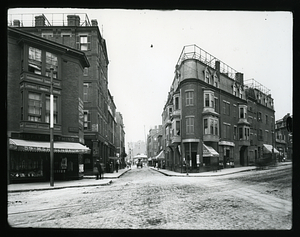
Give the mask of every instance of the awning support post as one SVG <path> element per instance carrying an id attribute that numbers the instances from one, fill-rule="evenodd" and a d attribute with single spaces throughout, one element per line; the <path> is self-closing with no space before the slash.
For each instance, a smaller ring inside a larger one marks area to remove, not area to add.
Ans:
<path id="1" fill-rule="evenodd" d="M 54 158 L 53 135 L 53 71 L 54 69 L 51 65 L 50 72 L 51 70 L 51 75 L 50 92 L 50 186 L 53 187 L 54 185 Z"/>

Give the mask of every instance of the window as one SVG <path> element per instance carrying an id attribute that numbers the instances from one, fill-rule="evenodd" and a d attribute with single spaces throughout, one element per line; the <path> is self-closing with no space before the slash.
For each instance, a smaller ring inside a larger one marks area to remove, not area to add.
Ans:
<path id="1" fill-rule="evenodd" d="M 233 139 L 236 140 L 237 138 L 237 126 L 234 126 L 234 128 Z"/>
<path id="2" fill-rule="evenodd" d="M 90 113 L 89 111 L 84 111 L 84 130 L 90 130 L 91 128 Z"/>
<path id="3" fill-rule="evenodd" d="M 205 107 L 209 107 L 209 94 L 205 94 Z"/>
<path id="4" fill-rule="evenodd" d="M 83 86 L 83 101 L 88 102 L 89 100 L 89 93 L 90 83 L 84 83 Z"/>
<path id="5" fill-rule="evenodd" d="M 29 47 L 28 64 L 28 71 L 33 73 L 41 75 L 42 69 L 42 57 L 41 50 L 38 49 L 33 47 Z"/>
<path id="6" fill-rule="evenodd" d="M 194 104 L 194 91 L 187 91 L 185 92 L 186 98 L 186 106 L 193 106 Z"/>
<path id="7" fill-rule="evenodd" d="M 258 132 L 258 140 L 262 141 L 263 140 L 263 136 L 262 129 L 259 129 Z"/>
<path id="8" fill-rule="evenodd" d="M 215 112 L 219 113 L 217 112 L 219 112 L 218 102 L 218 98 L 215 97 L 214 100 Z"/>
<path id="9" fill-rule="evenodd" d="M 91 40 L 89 35 L 79 35 L 77 38 L 77 49 L 84 51 L 90 50 Z"/>
<path id="10" fill-rule="evenodd" d="M 176 135 L 180 135 L 180 121 L 176 121 Z"/>
<path id="11" fill-rule="evenodd" d="M 210 76 L 211 78 L 209 71 L 207 70 L 205 70 L 205 82 L 208 83 L 210 82 Z"/>
<path id="12" fill-rule="evenodd" d="M 189 134 L 193 134 L 194 132 L 194 117 L 187 117 L 186 120 L 186 133 Z"/>
<path id="13" fill-rule="evenodd" d="M 54 96 L 53 99 L 53 123 L 56 124 L 58 123 L 58 117 L 57 100 L 57 96 Z M 45 117 L 45 121 L 46 123 L 50 123 L 50 95 L 46 95 L 46 106 Z"/>
<path id="14" fill-rule="evenodd" d="M 83 76 L 88 76 L 88 69 L 90 68 L 86 67 L 85 67 L 83 71 Z"/>
<path id="15" fill-rule="evenodd" d="M 268 115 L 265 115 L 266 120 L 266 124 L 268 124 Z"/>
<path id="16" fill-rule="evenodd" d="M 179 108 L 179 97 L 175 97 L 175 110 L 178 110 Z"/>
<path id="17" fill-rule="evenodd" d="M 230 130 L 230 124 L 224 123 L 223 124 L 223 138 L 231 139 L 230 138 L 230 133 L 231 135 Z"/>
<path id="18" fill-rule="evenodd" d="M 208 119 L 204 119 L 204 124 L 203 122 L 204 126 L 204 134 L 209 134 L 208 129 Z"/>
<path id="19" fill-rule="evenodd" d="M 230 103 L 226 101 L 223 101 L 223 114 L 226 115 L 230 116 Z"/>
<path id="20" fill-rule="evenodd" d="M 262 117 L 262 113 L 260 112 L 258 112 L 257 115 L 257 120 L 260 121 L 261 121 Z"/>
<path id="21" fill-rule="evenodd" d="M 215 135 L 218 136 L 219 135 L 218 132 L 219 122 L 218 124 L 218 120 L 217 118 L 214 122 L 215 128 Z"/>
<path id="22" fill-rule="evenodd" d="M 241 127 L 239 127 L 239 140 L 242 140 L 243 138 L 243 128 Z"/>
<path id="23" fill-rule="evenodd" d="M 51 53 L 47 52 L 46 53 L 46 73 L 45 75 L 49 77 L 51 76 L 50 72 L 50 68 L 53 67 L 54 71 L 53 69 L 53 78 L 57 78 L 57 71 L 58 61 L 57 56 Z"/>
<path id="24" fill-rule="evenodd" d="M 42 105 L 41 98 L 41 94 L 30 92 L 28 94 L 28 119 L 29 121 L 33 121 L 40 122 L 41 120 Z"/>

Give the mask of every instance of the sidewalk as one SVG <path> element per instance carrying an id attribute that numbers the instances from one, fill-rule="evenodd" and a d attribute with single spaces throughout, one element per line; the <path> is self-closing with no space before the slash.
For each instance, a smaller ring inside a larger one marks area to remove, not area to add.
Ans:
<path id="1" fill-rule="evenodd" d="M 108 185 L 112 183 L 112 179 L 115 179 L 120 177 L 125 173 L 129 171 L 131 169 L 121 169 L 118 173 L 114 172 L 115 173 L 110 173 L 104 174 L 104 179 L 98 180 L 95 179 L 96 176 L 84 176 L 84 178 L 79 180 L 56 181 L 54 179 L 54 186 L 52 187 L 50 186 L 50 182 L 39 182 L 29 183 L 13 184 L 9 184 L 7 187 L 7 193 L 16 192 L 41 191 L 46 190 L 51 190 L 67 188 L 85 187 L 88 186 L 101 186 Z"/>
<path id="2" fill-rule="evenodd" d="M 226 168 L 216 171 L 212 171 L 197 173 L 189 173 L 188 175 L 184 172 L 185 173 L 180 173 L 164 169 L 159 169 L 152 167 L 150 167 L 151 169 L 161 173 L 167 176 L 186 177 L 205 177 L 222 176 L 240 172 L 251 171 L 251 170 L 255 170 L 258 168 L 255 166 L 246 166 L 246 167 Z M 282 163 L 277 163 L 277 166 L 292 165 L 292 162 L 280 162 Z"/>

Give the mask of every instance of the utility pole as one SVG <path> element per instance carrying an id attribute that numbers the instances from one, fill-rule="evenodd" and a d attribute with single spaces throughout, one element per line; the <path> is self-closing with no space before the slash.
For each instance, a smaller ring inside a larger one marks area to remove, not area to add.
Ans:
<path id="1" fill-rule="evenodd" d="M 50 186 L 53 187 L 54 185 L 54 151 L 53 147 L 54 143 L 53 138 L 53 113 L 54 115 L 53 106 L 53 71 L 54 69 L 51 65 L 50 70 L 51 79 L 50 86 Z"/>

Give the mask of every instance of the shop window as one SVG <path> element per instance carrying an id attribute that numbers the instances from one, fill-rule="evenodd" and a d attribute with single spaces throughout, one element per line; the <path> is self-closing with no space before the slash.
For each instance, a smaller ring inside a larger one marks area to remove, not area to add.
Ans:
<path id="1" fill-rule="evenodd" d="M 28 95 L 28 119 L 29 121 L 33 121 L 40 122 L 41 121 L 42 103 L 41 98 L 41 94 L 37 93 L 29 92 Z"/>

